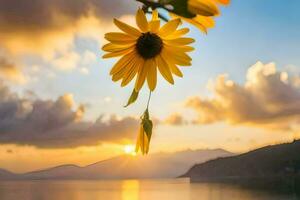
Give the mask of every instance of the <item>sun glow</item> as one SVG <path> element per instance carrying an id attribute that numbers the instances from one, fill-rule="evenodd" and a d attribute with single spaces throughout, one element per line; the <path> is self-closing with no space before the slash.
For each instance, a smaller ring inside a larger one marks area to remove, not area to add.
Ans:
<path id="1" fill-rule="evenodd" d="M 123 149 L 125 154 L 131 155 L 134 156 L 136 155 L 135 148 L 133 145 L 125 145 Z"/>

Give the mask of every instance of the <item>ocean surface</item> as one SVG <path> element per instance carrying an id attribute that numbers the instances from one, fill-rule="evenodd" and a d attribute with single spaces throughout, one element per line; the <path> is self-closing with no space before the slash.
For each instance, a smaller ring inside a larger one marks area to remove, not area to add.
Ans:
<path id="1" fill-rule="evenodd" d="M 244 189 L 240 187 L 220 184 L 190 183 L 188 179 L 169 179 L 167 180 L 120 180 L 98 181 L 4 181 L 0 182 L 0 200 L 161 200 L 244 200 L 295 200 L 299 198 L 294 194 L 282 194 L 274 192 L 267 192 Z"/>

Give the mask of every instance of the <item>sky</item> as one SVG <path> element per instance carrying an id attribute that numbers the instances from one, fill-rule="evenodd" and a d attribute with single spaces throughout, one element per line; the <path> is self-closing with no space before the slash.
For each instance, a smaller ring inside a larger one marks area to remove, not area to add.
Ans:
<path id="1" fill-rule="evenodd" d="M 128 108 L 123 108 L 131 92 L 133 85 L 121 88 L 119 83 L 112 82 L 109 72 L 116 59 L 105 60 L 100 57 L 104 54 L 100 47 L 105 44 L 104 33 L 117 30 L 112 21 L 114 17 L 132 24 L 138 4 L 130 0 L 101 1 L 90 0 L 86 1 L 38 0 L 21 3 L 17 0 L 0 0 L 0 146 L 0 167 L 16 172 L 23 172 L 69 163 L 85 165 L 119 155 L 124 153 L 124 145 L 135 144 L 139 121 L 139 117 L 144 111 L 147 101 L 148 93 L 147 88 L 141 91 L 138 101 Z M 170 85 L 161 78 L 151 100 L 150 113 L 155 122 L 150 153 L 161 152 L 174 152 L 187 149 L 220 148 L 239 153 L 248 151 L 266 145 L 290 141 L 299 137 L 300 107 L 300 29 L 298 9 L 300 5 L 298 0 L 233 0 L 228 7 L 222 7 L 222 15 L 216 18 L 216 26 L 206 35 L 185 22 L 182 26 L 192 29 L 188 36 L 195 39 L 192 66 L 183 68 L 184 78 L 175 78 L 175 85 Z"/>

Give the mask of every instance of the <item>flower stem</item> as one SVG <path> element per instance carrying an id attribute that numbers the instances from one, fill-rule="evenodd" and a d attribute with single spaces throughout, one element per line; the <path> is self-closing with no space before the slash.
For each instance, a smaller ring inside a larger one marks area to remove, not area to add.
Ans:
<path id="1" fill-rule="evenodd" d="M 164 6 L 157 2 L 154 2 L 146 0 L 135 0 L 142 3 L 147 7 L 149 7 L 153 9 L 160 8 L 164 8 Z"/>
<path id="2" fill-rule="evenodd" d="M 157 9 L 158 8 L 162 8 L 170 12 L 172 11 L 164 6 L 166 5 L 164 5 L 158 2 L 155 2 L 147 0 L 135 0 L 142 3 L 143 3 L 144 6 L 143 7 L 144 12 L 150 13 L 148 11 L 149 7 L 150 8 L 153 10 Z M 166 22 L 170 21 L 166 18 L 166 17 L 159 13 L 159 18 L 160 18 Z"/>
<path id="3" fill-rule="evenodd" d="M 148 110 L 151 98 L 151 96 L 152 92 L 150 90 L 148 99 L 147 104 L 147 110 Z"/>

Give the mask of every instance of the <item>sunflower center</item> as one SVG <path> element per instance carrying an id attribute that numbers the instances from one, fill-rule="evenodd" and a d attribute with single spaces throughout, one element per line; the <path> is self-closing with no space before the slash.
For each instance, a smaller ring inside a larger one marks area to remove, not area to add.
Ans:
<path id="1" fill-rule="evenodd" d="M 160 37 L 157 35 L 153 33 L 147 32 L 148 33 L 143 33 L 138 39 L 136 45 L 137 52 L 143 57 L 143 58 L 148 59 L 152 58 L 156 56 L 160 53 L 162 49 L 163 43 Z"/>

